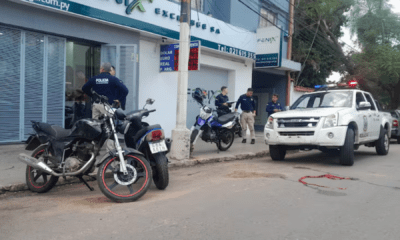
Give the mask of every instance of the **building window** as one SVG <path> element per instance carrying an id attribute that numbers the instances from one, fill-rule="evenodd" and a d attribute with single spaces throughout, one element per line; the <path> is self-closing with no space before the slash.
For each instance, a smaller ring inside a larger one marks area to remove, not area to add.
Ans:
<path id="1" fill-rule="evenodd" d="M 191 0 L 191 7 L 194 11 L 195 10 L 202 12 L 204 8 L 204 0 Z M 174 2 L 179 3 L 182 1 L 180 0 L 168 0 Z"/>
<path id="2" fill-rule="evenodd" d="M 259 27 L 267 27 L 276 25 L 277 18 L 276 14 L 264 8 L 261 8 L 260 14 L 261 14 L 260 18 Z"/>

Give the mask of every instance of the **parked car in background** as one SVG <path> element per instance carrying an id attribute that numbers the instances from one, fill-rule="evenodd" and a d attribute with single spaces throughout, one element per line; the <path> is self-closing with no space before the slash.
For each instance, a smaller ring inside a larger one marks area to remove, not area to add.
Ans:
<path id="1" fill-rule="evenodd" d="M 398 110 L 388 110 L 385 112 L 389 112 L 391 114 L 392 118 L 392 130 L 391 139 L 397 139 L 397 143 L 400 144 L 400 129 L 399 125 L 400 117 L 400 111 Z"/>

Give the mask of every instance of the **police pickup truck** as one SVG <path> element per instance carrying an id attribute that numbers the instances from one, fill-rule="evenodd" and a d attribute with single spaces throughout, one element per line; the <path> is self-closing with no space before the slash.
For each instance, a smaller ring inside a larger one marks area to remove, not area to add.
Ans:
<path id="1" fill-rule="evenodd" d="M 350 166 L 354 164 L 354 150 L 357 150 L 360 145 L 364 145 L 368 147 L 375 147 L 378 155 L 388 155 L 392 123 L 390 114 L 380 111 L 371 94 L 356 88 L 357 81 L 347 84 L 331 85 L 324 85 L 316 86 L 316 91 L 302 96 L 292 105 L 288 111 L 275 113 L 270 116 L 265 126 L 264 134 L 265 142 L 269 145 L 270 155 L 273 160 L 284 160 L 287 150 L 292 149 L 298 149 L 305 150 L 318 149 L 327 153 L 336 153 L 340 154 L 340 164 Z"/>

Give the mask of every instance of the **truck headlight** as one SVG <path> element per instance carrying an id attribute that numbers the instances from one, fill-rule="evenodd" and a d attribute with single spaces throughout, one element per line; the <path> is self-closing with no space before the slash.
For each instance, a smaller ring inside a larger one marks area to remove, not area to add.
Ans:
<path id="1" fill-rule="evenodd" d="M 273 117 L 269 117 L 266 125 L 266 128 L 272 129 L 274 128 L 273 124 L 274 123 L 273 119 L 274 121 Z"/>
<path id="2" fill-rule="evenodd" d="M 337 114 L 330 114 L 332 115 L 328 115 L 325 119 L 324 123 L 323 128 L 327 128 L 336 127 L 338 124 L 338 118 Z"/>

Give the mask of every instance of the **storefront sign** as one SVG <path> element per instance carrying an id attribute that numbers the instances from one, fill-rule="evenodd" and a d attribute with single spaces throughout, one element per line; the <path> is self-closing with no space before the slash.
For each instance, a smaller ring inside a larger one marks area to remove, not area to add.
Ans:
<path id="1" fill-rule="evenodd" d="M 137 9 L 142 12 L 146 12 L 146 11 L 142 3 L 143 0 L 135 0 L 129 1 L 131 0 L 125 0 L 125 6 L 127 6 L 126 10 L 126 14 L 130 14 L 135 10 L 133 9 Z M 117 5 L 118 4 L 122 4 L 123 0 L 116 0 Z M 147 0 L 151 3 L 154 1 L 152 0 Z"/>
<path id="2" fill-rule="evenodd" d="M 167 72 L 178 71 L 179 61 L 179 44 L 172 44 L 168 45 L 162 45 L 160 51 L 160 72 Z M 190 50 L 189 63 L 188 70 L 191 71 L 196 70 L 200 70 L 199 64 L 200 50 L 200 45 L 201 47 L 200 41 L 193 41 L 190 45 Z"/>
<path id="3" fill-rule="evenodd" d="M 276 68 L 281 66 L 282 54 L 281 55 L 282 49 L 282 35 L 281 30 L 274 26 L 263 28 L 257 29 L 257 36 L 256 55 L 256 59 L 255 68 Z"/>
<path id="4" fill-rule="evenodd" d="M 170 13 L 166 10 L 161 10 L 160 8 L 156 8 L 155 11 L 156 14 L 166 18 L 175 19 L 179 22 L 180 20 L 180 16 L 174 13 Z M 204 30 L 208 29 L 207 28 L 207 24 L 203 24 L 200 22 L 196 22 L 195 20 L 191 20 L 190 23 L 191 26 L 195 26 L 196 28 L 200 28 Z M 216 29 L 215 27 L 211 26 L 210 28 L 210 32 L 217 34 L 220 34 L 220 29 Z"/>
<path id="5" fill-rule="evenodd" d="M 38 5 L 73 14 L 72 16 L 77 15 L 111 23 L 168 38 L 178 40 L 179 38 L 179 14 L 180 5 L 168 1 L 140 0 L 59 0 L 16 0 L 34 5 Z M 192 16 L 197 16 L 191 22 L 191 40 L 194 41 L 200 40 L 202 47 L 206 47 L 217 51 L 237 56 L 251 59 L 255 59 L 255 47 L 256 35 L 252 32 L 244 32 L 241 34 L 237 34 L 238 31 L 244 31 L 239 28 L 225 23 L 215 18 L 210 17 L 192 10 Z M 121 7 L 126 7 L 125 13 Z"/>

